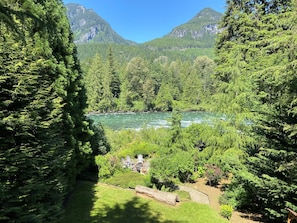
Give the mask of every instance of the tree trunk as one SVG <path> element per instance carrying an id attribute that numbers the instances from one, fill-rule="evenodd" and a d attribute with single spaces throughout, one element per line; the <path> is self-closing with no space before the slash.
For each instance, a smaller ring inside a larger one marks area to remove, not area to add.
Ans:
<path id="1" fill-rule="evenodd" d="M 147 187 L 137 185 L 135 188 L 136 193 L 142 194 L 164 203 L 175 206 L 177 201 L 179 201 L 178 195 L 169 192 L 165 192 L 157 190 L 152 189 Z"/>

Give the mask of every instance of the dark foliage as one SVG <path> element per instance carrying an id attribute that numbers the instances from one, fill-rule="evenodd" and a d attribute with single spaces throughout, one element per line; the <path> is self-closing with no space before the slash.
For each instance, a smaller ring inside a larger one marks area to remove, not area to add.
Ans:
<path id="1" fill-rule="evenodd" d="M 85 101 L 84 90 L 81 80 L 81 71 L 76 55 L 76 49 L 72 41 L 72 36 L 63 6 L 60 1 L 33 1 L 29 0 L 20 2 L 16 1 L 1 3 L 1 12 L 6 15 L 5 20 L 1 19 L 0 34 L 0 126 L 1 130 L 0 141 L 0 167 L 1 171 L 0 180 L 0 217 L 7 222 L 54 222 L 60 216 L 64 199 L 76 177 L 83 167 L 86 160 L 85 155 L 92 152 L 89 143 L 90 134 L 89 125 L 84 116 Z M 20 34 L 15 34 L 14 30 L 18 30 Z"/>

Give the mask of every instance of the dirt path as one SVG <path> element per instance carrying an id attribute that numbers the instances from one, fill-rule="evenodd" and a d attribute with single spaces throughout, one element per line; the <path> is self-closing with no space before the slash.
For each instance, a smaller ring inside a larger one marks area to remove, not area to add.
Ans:
<path id="1" fill-rule="evenodd" d="M 216 188 L 206 185 L 206 179 L 200 179 L 199 181 L 194 184 L 188 185 L 188 186 L 193 188 L 207 195 L 208 195 L 209 201 L 209 205 L 217 211 L 219 212 L 220 210 L 219 198 L 222 194 L 223 192 L 221 191 L 220 186 Z M 251 214 L 247 214 L 236 211 L 234 211 L 230 220 L 230 222 L 235 223 L 261 223 L 263 222 L 256 220 L 260 218 L 257 216 Z"/>
<path id="2" fill-rule="evenodd" d="M 199 203 L 206 204 L 210 204 L 208 195 L 195 189 L 185 186 L 179 185 L 179 190 L 188 192 L 190 195 L 192 201 Z"/>

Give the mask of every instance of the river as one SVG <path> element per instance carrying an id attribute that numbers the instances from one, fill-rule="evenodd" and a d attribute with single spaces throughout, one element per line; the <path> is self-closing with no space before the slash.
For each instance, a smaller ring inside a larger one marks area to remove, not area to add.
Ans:
<path id="1" fill-rule="evenodd" d="M 101 122 L 105 126 L 114 130 L 127 129 L 135 129 L 137 130 L 146 127 L 159 128 L 163 127 L 167 128 L 170 127 L 171 116 L 171 112 L 144 112 L 136 113 L 130 112 L 132 113 L 117 113 L 97 114 L 93 114 L 88 116 L 96 123 Z M 206 112 L 192 111 L 190 112 L 182 112 L 182 119 L 181 123 L 182 127 L 186 127 L 194 123 L 206 123 L 211 124 L 214 115 Z"/>

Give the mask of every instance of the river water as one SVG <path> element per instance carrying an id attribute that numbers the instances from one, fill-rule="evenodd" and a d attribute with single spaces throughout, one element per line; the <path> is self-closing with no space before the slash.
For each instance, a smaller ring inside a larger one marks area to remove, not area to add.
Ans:
<path id="1" fill-rule="evenodd" d="M 137 130 L 146 127 L 159 128 L 163 127 L 167 128 L 170 127 L 171 120 L 171 116 L 172 116 L 171 112 L 142 112 L 140 113 L 119 113 L 97 114 L 93 114 L 88 116 L 96 123 L 101 122 L 105 126 L 114 130 L 127 129 L 135 129 Z M 182 112 L 182 119 L 181 123 L 182 127 L 186 127 L 194 123 L 206 123 L 211 124 L 214 117 L 214 115 L 206 112 L 191 111 L 193 112 Z"/>

